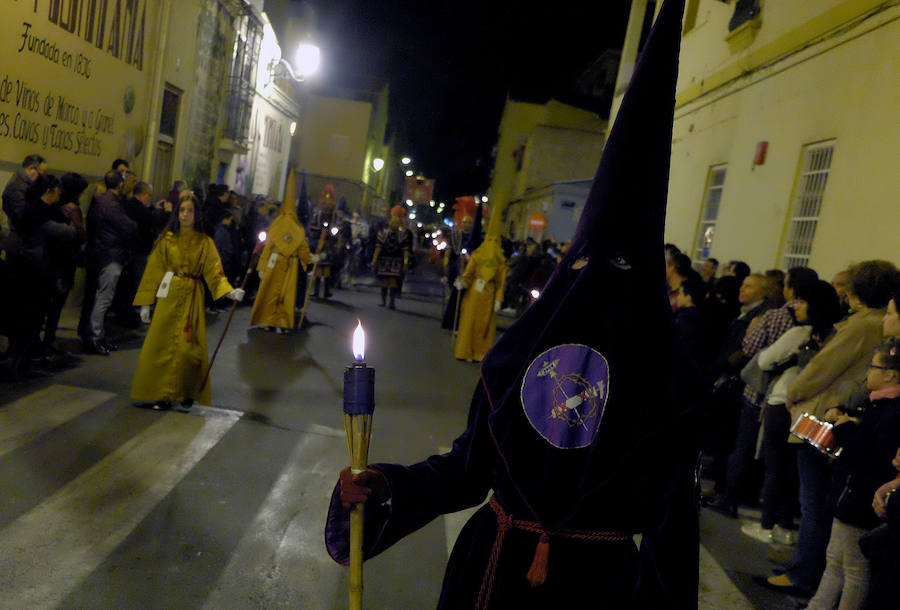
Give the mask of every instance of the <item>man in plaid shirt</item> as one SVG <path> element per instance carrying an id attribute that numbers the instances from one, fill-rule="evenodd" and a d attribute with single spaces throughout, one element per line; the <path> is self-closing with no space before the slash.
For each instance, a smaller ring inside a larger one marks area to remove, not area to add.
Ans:
<path id="1" fill-rule="evenodd" d="M 737 434 L 734 448 L 728 459 L 726 490 L 726 495 L 721 507 L 732 516 L 737 516 L 737 506 L 740 490 L 755 453 L 755 448 L 760 426 L 760 410 L 764 395 L 745 385 Z M 796 303 L 795 292 L 800 285 L 817 281 L 819 277 L 814 270 L 803 267 L 795 267 L 788 272 L 784 293 L 786 304 L 779 308 L 766 311 L 763 315 L 751 323 L 742 342 L 742 350 L 747 359 L 752 358 L 760 351 L 775 342 L 781 335 L 795 324 L 795 320 L 792 309 Z"/>

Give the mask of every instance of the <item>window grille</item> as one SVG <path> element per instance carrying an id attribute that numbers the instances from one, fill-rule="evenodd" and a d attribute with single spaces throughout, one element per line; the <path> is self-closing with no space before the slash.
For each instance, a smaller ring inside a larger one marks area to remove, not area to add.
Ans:
<path id="1" fill-rule="evenodd" d="M 177 125 L 177 120 L 180 102 L 181 93 L 167 84 L 163 94 L 163 100 L 160 118 L 159 134 L 171 138 L 175 137 Z"/>
<path id="2" fill-rule="evenodd" d="M 834 149 L 834 140 L 806 146 L 803 151 L 800 173 L 790 211 L 782 260 L 782 268 L 786 270 L 798 266 L 808 266 L 811 254 Z"/>
<path id="3" fill-rule="evenodd" d="M 727 165 L 712 166 L 709 170 L 707 183 L 702 206 L 699 226 L 695 243 L 693 262 L 698 265 L 708 258 L 713 240 L 726 177 Z"/>
<path id="4" fill-rule="evenodd" d="M 226 137 L 236 142 L 245 143 L 248 138 L 249 126 L 256 80 L 257 68 L 263 33 L 262 25 L 253 14 L 246 14 L 235 19 L 235 41 L 233 58 L 229 81 L 229 91 L 225 132 Z"/>

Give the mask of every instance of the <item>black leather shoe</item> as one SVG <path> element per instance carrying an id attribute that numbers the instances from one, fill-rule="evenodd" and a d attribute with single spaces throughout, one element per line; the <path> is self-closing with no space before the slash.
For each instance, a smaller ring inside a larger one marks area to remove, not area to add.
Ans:
<path id="1" fill-rule="evenodd" d="M 159 401 L 153 404 L 150 408 L 157 411 L 167 411 L 172 409 L 172 403 L 168 401 Z"/>
<path id="2" fill-rule="evenodd" d="M 96 341 L 90 341 L 85 344 L 84 348 L 84 352 L 89 354 L 93 354 L 105 356 L 109 356 L 110 352 L 108 348 L 100 342 Z"/>
<path id="3" fill-rule="evenodd" d="M 737 504 L 736 503 L 725 498 L 721 498 L 709 505 L 709 508 L 726 516 L 733 518 L 737 518 L 738 516 Z"/>
<path id="4" fill-rule="evenodd" d="M 103 339 L 102 341 L 101 339 L 101 344 L 110 352 L 118 351 L 118 346 L 115 344 L 105 339 Z"/>

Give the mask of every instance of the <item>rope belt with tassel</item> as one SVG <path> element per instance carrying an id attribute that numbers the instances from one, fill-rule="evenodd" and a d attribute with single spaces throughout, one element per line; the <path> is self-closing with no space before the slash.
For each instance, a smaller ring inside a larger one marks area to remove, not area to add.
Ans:
<path id="1" fill-rule="evenodd" d="M 621 543 L 631 539 L 631 535 L 625 532 L 570 529 L 561 529 L 548 532 L 540 523 L 516 519 L 507 513 L 493 495 L 489 502 L 497 517 L 497 532 L 476 604 L 476 610 L 482 610 L 488 607 L 504 538 L 510 528 L 539 534 L 539 539 L 532 564 L 526 576 L 532 587 L 540 586 L 546 582 L 550 537 L 597 542 Z"/>
<path id="2" fill-rule="evenodd" d="M 196 296 L 196 292 L 192 290 L 190 298 L 188 313 L 183 330 L 185 334 L 185 338 L 188 343 L 193 343 L 195 339 L 196 335 L 193 325 L 192 320 L 194 312 Z M 174 275 L 178 277 L 191 280 L 197 282 L 201 280 L 202 276 L 196 275 L 191 275 L 175 272 Z"/>

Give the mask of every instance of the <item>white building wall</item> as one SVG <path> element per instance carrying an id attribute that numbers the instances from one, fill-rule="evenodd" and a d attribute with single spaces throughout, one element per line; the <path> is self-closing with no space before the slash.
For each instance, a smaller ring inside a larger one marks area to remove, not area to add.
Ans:
<path id="1" fill-rule="evenodd" d="M 709 254 L 722 260 L 743 259 L 755 269 L 779 267 L 783 237 L 803 145 L 834 138 L 835 149 L 810 262 L 825 278 L 859 259 L 883 258 L 900 263 L 900 173 L 897 168 L 900 133 L 900 61 L 900 7 L 881 14 L 879 21 L 821 44 L 699 98 L 676 110 L 666 239 L 686 250 L 694 246 L 708 169 L 714 164 L 729 163 L 715 238 Z M 753 166 L 753 154 L 759 141 L 769 141 L 766 164 Z"/>

